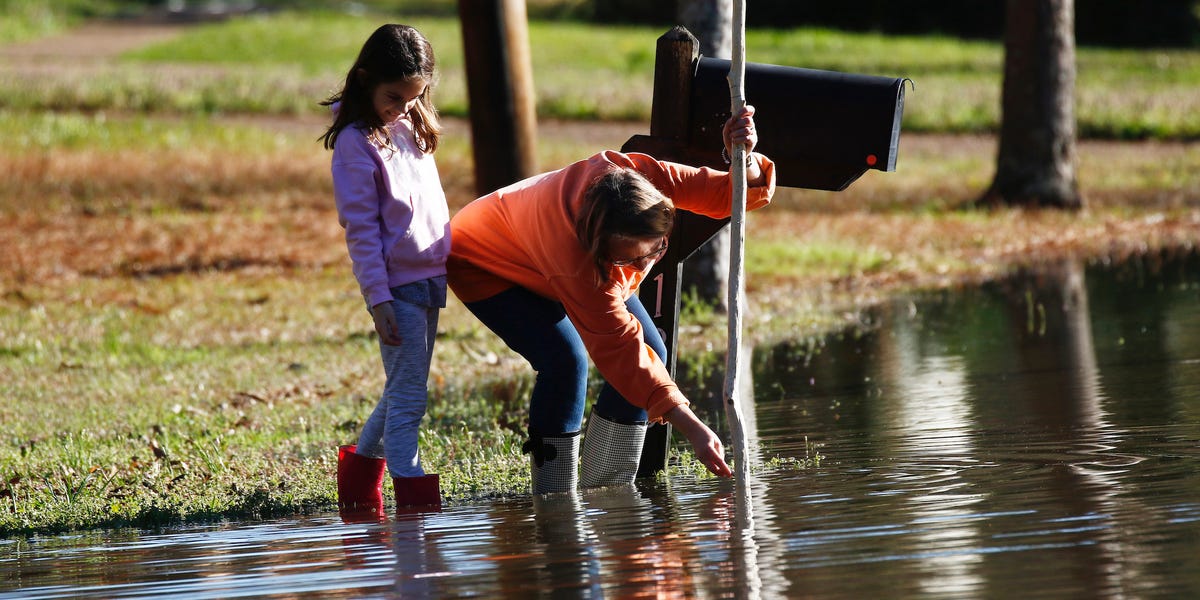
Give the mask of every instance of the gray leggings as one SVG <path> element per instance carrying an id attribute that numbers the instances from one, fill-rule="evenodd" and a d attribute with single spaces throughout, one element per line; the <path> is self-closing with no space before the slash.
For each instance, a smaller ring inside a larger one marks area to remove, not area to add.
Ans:
<path id="1" fill-rule="evenodd" d="M 420 424 L 425 413 L 428 395 L 427 383 L 439 317 L 439 308 L 423 306 L 399 300 L 392 300 L 403 342 L 400 346 L 391 346 L 380 343 L 381 355 L 386 377 L 384 390 L 378 403 L 362 429 L 358 442 L 357 453 L 372 457 L 384 457 L 391 477 L 415 477 L 425 475 L 418 452 L 418 437 Z"/>

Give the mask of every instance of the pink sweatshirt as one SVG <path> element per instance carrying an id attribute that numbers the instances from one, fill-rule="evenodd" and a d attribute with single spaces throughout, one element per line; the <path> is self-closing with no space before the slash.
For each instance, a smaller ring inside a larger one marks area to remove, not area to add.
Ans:
<path id="1" fill-rule="evenodd" d="M 389 288 L 446 274 L 446 263 L 450 250 L 449 210 L 433 156 L 417 149 L 409 120 L 401 119 L 391 124 L 393 149 L 380 149 L 371 144 L 363 131 L 353 126 L 345 128 L 336 138 L 331 167 L 335 199 L 340 223 L 343 227 L 354 274 L 370 307 L 393 299 Z"/>

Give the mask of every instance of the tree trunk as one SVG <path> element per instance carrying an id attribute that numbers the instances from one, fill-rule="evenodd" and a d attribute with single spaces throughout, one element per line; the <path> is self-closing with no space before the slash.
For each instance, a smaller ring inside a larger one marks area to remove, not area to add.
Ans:
<path id="1" fill-rule="evenodd" d="M 1074 108 L 1075 66 L 1074 21 L 1074 0 L 1006 0 L 1005 63 L 1002 96 L 1002 114 L 996 174 L 990 188 L 977 203 L 986 206 L 1013 206 L 1081 209 L 1084 203 L 1078 189 L 1076 167 L 1076 129 Z"/>
<path id="2" fill-rule="evenodd" d="M 717 232 L 709 242 L 701 247 L 683 264 L 683 289 L 685 296 L 693 295 L 702 303 L 713 306 L 716 311 L 723 313 L 728 311 L 728 286 L 730 239 L 730 228 L 726 226 Z M 708 57 L 730 59 L 732 45 L 732 0 L 678 0 L 678 21 L 699 40 L 701 54 Z"/>
<path id="3" fill-rule="evenodd" d="M 471 128 L 476 194 L 482 196 L 509 184 L 537 174 L 536 149 L 536 112 L 525 0 L 463 0 L 458 3 L 463 43 Z"/>

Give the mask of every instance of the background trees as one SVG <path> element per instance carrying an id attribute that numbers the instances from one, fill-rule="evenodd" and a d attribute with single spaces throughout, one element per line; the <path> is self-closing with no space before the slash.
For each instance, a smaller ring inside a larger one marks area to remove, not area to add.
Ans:
<path id="1" fill-rule="evenodd" d="M 1084 204 L 1078 189 L 1076 170 L 1076 130 L 1074 104 L 1075 64 L 1073 17 L 1074 0 L 1007 0 L 1005 47 L 1005 64 L 1002 97 L 1002 116 L 995 178 L 979 203 L 986 205 L 1015 205 L 1077 209 Z"/>
<path id="2" fill-rule="evenodd" d="M 783 28 L 801 26 L 819 26 L 850 31 L 874 31 L 891 34 L 914 34 L 937 33 L 959 37 L 1000 39 L 1005 33 L 1005 3 L 997 0 L 964 3 L 959 0 L 862 0 L 852 3 L 820 2 L 796 2 L 792 0 L 755 0 L 748 5 L 747 26 L 753 28 Z M 1154 47 L 1188 47 L 1200 44 L 1200 0 L 1155 0 L 1151 2 L 1130 2 L 1126 0 L 1077 0 L 1075 4 L 1078 40 L 1081 45 Z M 690 4 L 692 0 L 645 2 L 641 0 L 592 0 L 593 16 L 598 21 L 672 24 L 677 15 L 675 7 Z"/>

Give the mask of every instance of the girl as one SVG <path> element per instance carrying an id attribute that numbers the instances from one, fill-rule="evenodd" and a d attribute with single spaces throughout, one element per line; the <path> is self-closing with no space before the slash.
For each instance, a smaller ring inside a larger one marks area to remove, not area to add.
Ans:
<path id="1" fill-rule="evenodd" d="M 664 255 L 677 208 L 720 218 L 730 215 L 732 184 L 728 173 L 659 161 L 645 155 L 603 152 L 554 172 L 529 178 L 476 200 L 457 213 L 451 223 L 455 241 L 448 267 L 451 288 L 467 308 L 530 363 L 536 374 L 530 405 L 529 440 L 524 449 L 531 454 L 532 489 L 537 494 L 632 482 L 636 473 L 648 420 L 668 421 L 690 441 L 700 461 L 716 476 L 731 476 L 719 438 L 697 418 L 662 362 L 666 347 L 635 292 L 650 267 Z M 775 188 L 774 163 L 755 153 L 747 164 L 748 208 L 766 206 Z M 740 143 L 752 150 L 757 141 L 750 106 L 728 120 L 722 130 L 726 149 Z M 605 379 L 583 436 L 582 473 L 577 473 L 589 356 Z"/>
<path id="2" fill-rule="evenodd" d="M 392 477 L 397 507 L 440 507 L 439 476 L 425 473 L 418 454 L 418 428 L 426 410 L 428 377 L 439 314 L 446 301 L 446 261 L 450 248 L 448 207 L 432 154 L 438 147 L 440 128 L 429 90 L 434 78 L 434 55 L 429 41 L 413 27 L 390 24 L 379 27 L 366 41 L 348 73 L 342 90 L 322 103 L 335 111 L 334 121 L 321 139 L 326 149 L 332 149 L 332 177 L 339 222 L 343 226 L 354 273 L 378 332 L 386 382 L 379 402 L 362 429 L 357 444 L 339 447 L 337 476 L 339 508 L 381 514 L 384 464 Z"/>

